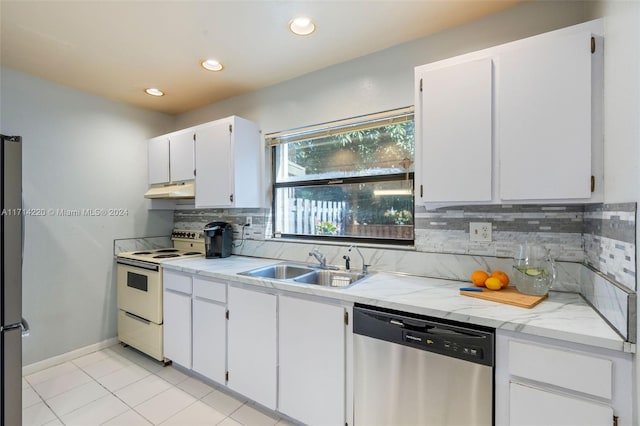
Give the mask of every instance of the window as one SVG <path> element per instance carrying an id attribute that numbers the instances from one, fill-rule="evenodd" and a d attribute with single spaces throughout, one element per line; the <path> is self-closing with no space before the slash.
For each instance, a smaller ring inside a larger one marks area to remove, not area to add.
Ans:
<path id="1" fill-rule="evenodd" d="M 273 169 L 273 217 L 275 234 L 287 237 L 376 242 L 395 244 L 412 244 L 414 237 L 413 165 L 414 157 L 414 132 L 413 107 L 267 135 L 267 144 L 272 147 Z"/>

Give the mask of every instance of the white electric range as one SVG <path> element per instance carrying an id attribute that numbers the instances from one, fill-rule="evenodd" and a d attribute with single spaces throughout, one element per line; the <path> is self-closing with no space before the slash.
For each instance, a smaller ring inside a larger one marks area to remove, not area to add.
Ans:
<path id="1" fill-rule="evenodd" d="M 160 361 L 166 361 L 163 355 L 163 298 L 162 263 L 173 260 L 194 257 L 204 257 L 205 249 L 204 235 L 202 230 L 181 230 L 177 229 L 172 232 L 173 247 L 119 253 L 116 258 L 117 266 L 118 331 L 118 338 L 123 343 L 133 347 Z"/>

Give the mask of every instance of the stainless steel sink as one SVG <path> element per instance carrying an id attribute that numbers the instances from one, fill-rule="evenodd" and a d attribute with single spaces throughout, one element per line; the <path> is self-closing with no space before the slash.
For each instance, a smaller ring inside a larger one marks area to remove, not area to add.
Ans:
<path id="1" fill-rule="evenodd" d="M 283 263 L 272 265 L 252 270 L 243 272 L 239 274 L 249 276 L 278 279 L 283 280 L 292 279 L 299 276 L 313 272 L 314 272 L 314 269 L 298 265 Z"/>
<path id="2" fill-rule="evenodd" d="M 339 270 L 322 269 L 322 268 L 291 263 L 284 262 L 238 273 L 239 275 L 275 279 L 290 282 L 340 288 L 346 288 L 356 284 L 369 275 L 361 272 L 355 272 Z"/>
<path id="3" fill-rule="evenodd" d="M 360 273 L 344 271 L 326 270 L 317 270 L 313 272 L 293 279 L 296 282 L 319 285 L 322 286 L 337 287 L 346 288 L 365 278 L 367 275 Z"/>

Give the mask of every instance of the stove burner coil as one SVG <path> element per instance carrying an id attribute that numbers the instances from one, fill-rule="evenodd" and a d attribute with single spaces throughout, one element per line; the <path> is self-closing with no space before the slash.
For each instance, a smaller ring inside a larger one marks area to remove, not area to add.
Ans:
<path id="1" fill-rule="evenodd" d="M 172 253 L 170 254 L 162 254 L 154 256 L 152 257 L 155 258 L 160 259 L 165 258 L 169 258 L 180 257 L 180 255 L 178 254 Z"/>

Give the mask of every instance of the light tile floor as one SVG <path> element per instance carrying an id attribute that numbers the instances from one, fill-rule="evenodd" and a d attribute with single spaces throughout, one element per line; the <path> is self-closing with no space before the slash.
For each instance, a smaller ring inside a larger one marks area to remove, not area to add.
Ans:
<path id="1" fill-rule="evenodd" d="M 118 345 L 86 355 L 73 360 L 23 377 L 22 383 L 23 403 L 23 426 L 60 425 L 96 426 L 101 425 L 119 426 L 162 425 L 189 426 L 193 425 L 250 426 L 282 426 L 292 424 L 270 413 L 265 412 L 247 402 L 213 387 L 170 366 L 166 367 L 137 351 Z"/>

